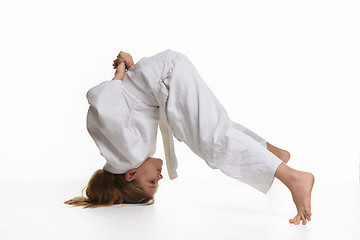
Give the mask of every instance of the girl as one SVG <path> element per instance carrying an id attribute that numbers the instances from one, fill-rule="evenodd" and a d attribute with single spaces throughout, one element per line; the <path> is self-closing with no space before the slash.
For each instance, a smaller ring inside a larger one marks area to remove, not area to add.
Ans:
<path id="1" fill-rule="evenodd" d="M 311 173 L 298 171 L 287 166 L 290 155 L 287 151 L 277 148 L 258 135 L 241 125 L 230 120 L 225 109 L 203 80 L 190 60 L 183 53 L 167 50 L 150 57 L 142 59 L 135 65 L 130 54 L 121 51 L 112 65 L 116 70 L 113 81 L 105 81 L 89 90 L 86 96 L 90 105 L 87 117 L 87 129 L 107 162 L 102 169 L 96 171 L 91 178 L 86 189 L 86 197 L 77 197 L 64 202 L 73 206 L 95 207 L 124 203 L 141 204 L 152 204 L 159 182 L 163 177 L 161 173 L 163 163 L 161 159 L 152 157 L 155 152 L 157 131 L 159 126 L 162 135 L 167 168 L 170 179 L 176 178 L 177 161 L 173 143 L 173 136 L 179 141 L 183 141 L 193 152 L 203 159 L 212 169 L 219 169 L 224 173 L 245 183 L 264 193 L 268 191 L 276 177 L 289 188 L 297 209 L 297 215 L 288 221 L 295 224 L 305 224 L 312 219 L 310 201 L 314 178 Z"/>

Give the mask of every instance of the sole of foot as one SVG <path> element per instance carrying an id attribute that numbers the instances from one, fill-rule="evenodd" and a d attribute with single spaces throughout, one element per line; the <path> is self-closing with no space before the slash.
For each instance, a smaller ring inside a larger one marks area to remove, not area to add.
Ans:
<path id="1" fill-rule="evenodd" d="M 311 221 L 311 194 L 315 179 L 313 174 L 308 172 L 301 172 L 299 171 L 296 176 L 297 180 L 294 183 L 290 188 L 293 198 L 295 204 L 297 209 L 297 215 L 292 219 L 288 219 L 291 224 L 299 225 L 301 221 L 304 226 L 308 222 L 306 221 Z"/>

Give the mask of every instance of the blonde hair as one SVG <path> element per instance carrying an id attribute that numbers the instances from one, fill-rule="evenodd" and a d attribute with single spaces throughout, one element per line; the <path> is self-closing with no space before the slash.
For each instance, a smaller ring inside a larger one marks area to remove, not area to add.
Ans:
<path id="1" fill-rule="evenodd" d="M 110 206 L 116 204 L 135 204 L 150 205 L 154 203 L 153 198 L 146 195 L 143 190 L 135 180 L 130 181 L 130 182 L 125 179 L 125 174 L 113 174 L 102 169 L 98 169 L 92 176 L 89 181 L 87 186 L 82 190 L 82 196 L 73 198 L 64 202 L 66 204 L 77 206 L 82 206 L 85 208 L 93 208 L 105 206 Z M 86 188 L 86 195 L 84 198 L 83 193 Z"/>

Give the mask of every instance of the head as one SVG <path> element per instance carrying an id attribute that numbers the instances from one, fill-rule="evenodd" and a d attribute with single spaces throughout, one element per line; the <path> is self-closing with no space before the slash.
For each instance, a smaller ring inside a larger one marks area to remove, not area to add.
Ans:
<path id="1" fill-rule="evenodd" d="M 136 169 L 132 169 L 123 174 L 113 174 L 102 169 L 97 170 L 92 176 L 86 188 L 86 197 L 76 197 L 65 202 L 67 204 L 78 206 L 84 206 L 85 208 L 92 207 L 109 206 L 115 204 L 127 203 L 132 204 L 146 204 L 148 205 L 153 203 L 153 198 L 157 190 L 159 181 L 162 177 L 161 173 L 162 159 L 149 157 L 146 161 Z"/>
<path id="2" fill-rule="evenodd" d="M 157 191 L 159 185 L 159 181 L 164 177 L 161 174 L 163 162 L 162 159 L 149 157 L 148 159 L 141 164 L 138 168 L 130 170 L 125 173 L 125 179 L 129 182 L 136 181 L 136 182 L 143 190 L 146 196 L 153 197 Z"/>

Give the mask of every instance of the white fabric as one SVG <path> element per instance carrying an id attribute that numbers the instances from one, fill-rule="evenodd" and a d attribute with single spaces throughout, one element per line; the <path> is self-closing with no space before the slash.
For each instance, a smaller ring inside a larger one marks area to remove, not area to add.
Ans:
<path id="1" fill-rule="evenodd" d="M 148 58 L 144 58 L 130 68 L 123 80 L 107 81 L 89 90 L 87 95 L 90 106 L 87 119 L 89 132 L 107 161 L 103 169 L 116 173 L 123 173 L 132 168 L 139 166 L 148 157 L 153 155 L 156 147 L 156 135 L 158 123 L 162 134 L 169 175 L 171 179 L 175 178 L 177 165 L 172 136 L 188 145 L 193 152 L 206 161 L 209 166 L 215 169 L 219 169 L 227 175 L 246 183 L 264 193 L 268 191 L 274 179 L 274 173 L 282 161 L 266 149 L 266 141 L 262 138 L 243 126 L 230 120 L 226 111 L 203 80 L 189 59 L 183 54 L 171 50 L 167 50 Z"/>
<path id="2" fill-rule="evenodd" d="M 162 134 L 167 168 L 170 180 L 177 177 L 176 169 L 178 165 L 175 153 L 172 135 L 167 128 L 167 124 L 162 121 L 160 117 L 159 105 L 149 84 L 148 79 L 159 73 L 158 80 L 163 79 L 165 75 L 161 73 L 161 62 L 156 62 L 158 68 L 154 67 L 154 60 L 167 53 L 165 51 L 150 59 L 150 61 L 142 61 L 148 58 L 143 58 L 129 69 L 123 80 L 105 81 L 89 90 L 87 94 L 87 98 L 90 105 L 87 117 L 87 125 L 88 131 L 98 147 L 102 156 L 107 160 L 104 169 L 115 174 L 122 174 L 129 170 L 140 166 L 146 159 L 154 154 L 156 150 L 156 140 L 158 123 Z M 145 69 L 156 69 L 157 73 L 153 72 L 144 75 Z M 166 98 L 166 95 L 161 95 L 161 98 Z M 164 107 L 165 102 L 160 106 Z"/>
<path id="3" fill-rule="evenodd" d="M 178 165 L 177 164 L 177 160 L 174 147 L 172 135 L 171 134 L 161 118 L 160 117 L 159 125 L 162 135 L 166 162 L 169 178 L 172 179 L 176 178 L 178 176 L 176 170 Z"/>

